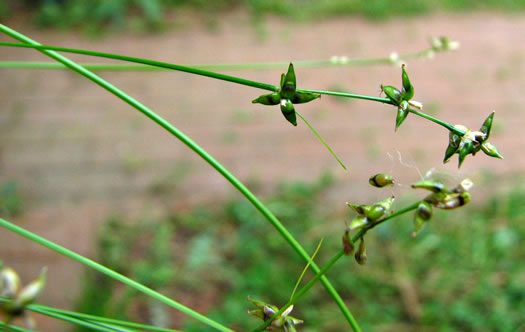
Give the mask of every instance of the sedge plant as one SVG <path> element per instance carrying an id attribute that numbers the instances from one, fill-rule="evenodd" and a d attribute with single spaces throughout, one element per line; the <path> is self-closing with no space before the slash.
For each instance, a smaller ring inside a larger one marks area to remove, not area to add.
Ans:
<path id="1" fill-rule="evenodd" d="M 352 331 L 361 331 L 357 321 L 325 274 L 335 264 L 344 256 L 352 256 L 360 266 L 367 263 L 365 235 L 379 225 L 401 215 L 414 212 L 414 236 L 431 219 L 434 209 L 454 209 L 466 205 L 471 199 L 469 192 L 472 183 L 466 179 L 451 190 L 438 181 L 424 180 L 413 184 L 413 188 L 426 190 L 430 192 L 426 197 L 408 206 L 393 211 L 394 196 L 388 196 L 382 201 L 366 204 L 347 203 L 356 216 L 342 233 L 341 249 L 321 268 L 303 247 L 269 209 L 239 180 L 206 151 L 184 133 L 126 93 L 97 75 L 91 70 L 149 70 L 154 69 L 173 70 L 268 91 L 262 94 L 256 93 L 246 101 L 271 107 L 278 106 L 284 119 L 294 126 L 298 126 L 297 117 L 302 119 L 343 168 L 347 167 L 308 121 L 296 109 L 301 103 L 316 102 L 323 95 L 377 102 L 393 107 L 396 130 L 402 125 L 410 114 L 421 117 L 445 128 L 449 133 L 449 141 L 446 149 L 444 162 L 449 161 L 454 154 L 459 154 L 459 168 L 467 156 L 482 151 L 489 156 L 502 159 L 502 155 L 494 145 L 488 142 L 494 116 L 494 111 L 484 121 L 479 131 L 474 131 L 463 125 L 453 125 L 423 112 L 423 103 L 414 100 L 415 89 L 404 64 L 406 60 L 421 57 L 432 57 L 435 53 L 456 49 L 458 44 L 444 37 L 432 38 L 429 48 L 420 52 L 404 55 L 391 54 L 388 58 L 352 60 L 346 57 L 333 57 L 329 60 L 305 62 L 287 63 L 287 68 L 275 85 L 211 71 L 220 67 L 206 66 L 187 66 L 116 54 L 46 45 L 41 45 L 37 42 L 0 23 L 0 32 L 19 42 L 0 42 L 0 47 L 16 47 L 36 50 L 56 61 L 56 64 L 44 63 L 1 62 L 0 66 L 6 68 L 67 68 L 90 80 L 143 114 L 171 134 L 215 169 L 257 209 L 279 234 L 303 260 L 315 275 L 302 287 L 297 289 L 305 271 L 301 275 L 287 304 L 271 304 L 248 298 L 251 304 L 250 313 L 263 322 L 253 330 L 273 330 L 295 331 L 302 324 L 308 324 L 308 317 L 296 318 L 290 315 L 294 306 L 300 305 L 299 300 L 319 281 L 333 299 Z M 380 85 L 385 97 L 304 88 L 300 85 L 293 66 L 371 65 L 372 64 L 401 64 L 401 86 Z M 113 270 L 22 228 L 0 217 L 0 226 L 6 229 L 104 274 L 167 305 L 172 307 L 210 327 L 220 331 L 232 331 L 228 327 Z M 57 309 L 34 304 L 36 294 L 28 301 L 22 301 L 15 291 L 1 296 L 0 301 L 2 311 L 13 317 L 32 311 L 100 331 L 120 331 L 137 330 L 170 331 L 166 329 Z M 126 64 L 79 64 L 56 52 L 72 53 L 116 60 Z M 393 184 L 394 180 L 389 174 L 377 174 L 370 177 L 369 184 L 382 188 Z M 224 69 L 269 68 L 284 67 L 282 63 L 234 65 Z M 0 274 L 0 289 L 9 289 L 9 277 L 14 273 Z M 27 329 L 11 326 L 12 330 L 23 331 Z"/>

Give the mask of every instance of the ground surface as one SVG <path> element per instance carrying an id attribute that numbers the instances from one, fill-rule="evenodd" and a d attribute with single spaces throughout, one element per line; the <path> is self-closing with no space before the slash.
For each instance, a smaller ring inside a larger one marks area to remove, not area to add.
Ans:
<path id="1" fill-rule="evenodd" d="M 423 172 L 435 166 L 459 179 L 466 175 L 477 179 L 488 170 L 494 174 L 519 173 L 525 168 L 525 158 L 522 151 L 525 97 L 523 93 L 525 50 L 522 45 L 525 17 L 486 14 L 438 16 L 374 23 L 353 18 L 298 25 L 272 19 L 261 26 L 253 26 L 246 15 L 233 14 L 221 20 L 214 32 L 197 23 L 155 36 L 110 35 L 98 41 L 60 32 L 41 32 L 10 21 L 12 26 L 41 43 L 112 52 L 185 64 L 291 61 L 329 58 L 334 55 L 354 57 L 383 57 L 394 51 L 405 53 L 426 48 L 429 35 L 446 35 L 462 43 L 460 51 L 408 62 L 408 69 L 416 90 L 415 99 L 424 102 L 428 112 L 445 121 L 464 124 L 477 129 L 492 110 L 496 110 L 496 122 L 491 140 L 505 156 L 504 162 L 481 155 L 467 159 L 461 170 L 457 171 L 455 158 L 447 165 L 441 164 L 448 137 L 446 129 L 411 115 L 397 133 L 393 134 L 395 110 L 390 106 L 364 101 L 345 101 L 325 96 L 320 100 L 298 107 L 349 167 L 348 173 L 343 171 L 302 122 L 296 129 L 284 121 L 277 107 L 265 107 L 249 103 L 264 91 L 177 72 L 127 73 L 104 72 L 100 75 L 150 107 L 191 137 L 241 179 L 257 180 L 266 189 L 281 179 L 318 177 L 323 170 L 332 170 L 340 182 L 334 197 L 342 202 L 380 197 L 366 185 L 368 176 L 383 171 L 391 172 L 404 184 L 418 179 L 417 170 L 402 165 L 396 156 L 400 151 L 404 163 L 415 165 Z M 0 73 L 0 179 L 14 179 L 19 184 L 26 204 L 24 214 L 14 222 L 82 254 L 90 255 L 94 231 L 110 212 L 138 216 L 162 213 L 167 208 L 173 213 L 194 203 L 218 201 L 232 190 L 224 179 L 183 145 L 139 113 L 83 78 L 65 71 L 2 69 Z M 67 307 L 73 302 L 80 266 L 6 231 L 0 231 L 0 251 L 3 258 L 23 273 L 25 280 L 37 275 L 40 265 L 49 266 L 49 286 L 42 302 Z M 297 69 L 298 85 L 304 88 L 341 90 L 378 96 L 380 84 L 400 85 L 400 69 L 391 65 L 366 68 Z M 241 77 L 277 84 L 282 70 L 227 72 Z M 0 60 L 48 60 L 34 51 L 1 48 Z M 480 195 L 492 189 L 481 184 L 477 188 Z M 85 57 L 70 56 L 81 61 L 94 61 Z"/>

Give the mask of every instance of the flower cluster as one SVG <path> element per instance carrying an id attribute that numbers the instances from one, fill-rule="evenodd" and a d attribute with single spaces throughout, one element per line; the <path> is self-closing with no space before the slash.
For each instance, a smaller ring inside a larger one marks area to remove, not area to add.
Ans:
<path id="1" fill-rule="evenodd" d="M 320 94 L 296 91 L 296 77 L 293 65 L 291 62 L 287 73 L 281 75 L 280 90 L 270 94 L 262 95 L 251 102 L 254 103 L 259 103 L 265 105 L 275 105 L 280 104 L 281 111 L 286 120 L 293 124 L 295 126 L 297 126 L 296 114 L 295 111 L 294 104 L 306 103 L 311 101 L 320 97 Z"/>
<path id="2" fill-rule="evenodd" d="M 448 190 L 445 185 L 439 182 L 427 180 L 422 181 L 412 184 L 412 188 L 426 189 L 432 192 L 419 203 L 414 216 L 414 230 L 412 234 L 414 237 L 420 231 L 427 221 L 429 221 L 433 212 L 433 207 L 448 210 L 457 208 L 465 205 L 471 200 L 471 196 L 468 191 L 472 188 L 473 182 L 469 179 L 464 179 L 461 183 L 452 190 Z"/>
<path id="3" fill-rule="evenodd" d="M 16 271 L 9 267 L 5 267 L 0 261 L 0 297 L 6 298 L 8 301 L 0 303 L 0 311 L 4 312 L 7 316 L 7 323 L 12 319 L 19 316 L 25 316 L 27 325 L 31 328 L 34 324 L 32 320 L 29 317 L 25 315 L 25 307 L 34 302 L 37 297 L 42 291 L 45 285 L 47 269 L 44 266 L 38 278 L 22 288 L 20 278 L 16 272 Z"/>
<path id="4" fill-rule="evenodd" d="M 293 305 L 291 305 L 281 314 L 273 320 L 266 330 L 273 330 L 289 332 L 295 332 L 296 330 L 295 326 L 303 323 L 304 321 L 289 315 L 293 309 Z M 274 305 L 268 304 L 257 300 L 253 300 L 248 297 L 248 301 L 254 305 L 258 309 L 251 310 L 247 310 L 249 314 L 266 322 L 274 316 L 280 309 Z"/>
<path id="5" fill-rule="evenodd" d="M 481 150 L 486 154 L 491 157 L 503 159 L 503 157 L 495 146 L 488 142 L 495 112 L 492 112 L 483 123 L 479 131 L 473 131 L 462 125 L 456 125 L 453 127 L 465 133 L 460 135 L 451 131 L 449 135 L 449 144 L 445 152 L 444 163 L 448 162 L 453 155 L 457 153 L 459 157 L 458 169 L 461 166 L 467 155 L 471 154 L 474 155 Z"/>
<path id="6" fill-rule="evenodd" d="M 381 201 L 375 203 L 371 205 L 359 205 L 346 202 L 348 206 L 358 213 L 358 216 L 353 219 L 349 225 L 349 229 L 352 230 L 360 229 L 366 226 L 376 222 L 386 215 L 386 213 L 391 209 L 394 199 L 394 195 Z"/>
<path id="7" fill-rule="evenodd" d="M 405 63 L 402 66 L 402 86 L 403 86 L 401 91 L 393 86 L 385 86 L 381 85 L 381 89 L 391 101 L 393 105 L 397 106 L 398 110 L 396 118 L 396 122 L 395 131 L 404 121 L 409 113 L 409 106 L 411 106 L 418 109 L 422 109 L 422 103 L 415 101 L 411 100 L 414 95 L 414 88 L 405 69 Z"/>

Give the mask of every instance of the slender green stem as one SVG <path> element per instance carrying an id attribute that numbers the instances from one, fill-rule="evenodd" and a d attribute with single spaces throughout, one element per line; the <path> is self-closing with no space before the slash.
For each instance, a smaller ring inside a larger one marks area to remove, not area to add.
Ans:
<path id="1" fill-rule="evenodd" d="M 140 64 L 115 64 L 93 63 L 78 63 L 86 69 L 94 71 L 155 71 L 168 70 L 168 68 L 159 67 Z M 61 63 L 53 62 L 41 62 L 19 61 L 0 61 L 0 68 L 17 69 L 57 69 L 61 70 L 65 69 L 69 70 L 69 68 Z M 197 68 L 201 68 L 196 66 L 195 66 Z"/>
<path id="2" fill-rule="evenodd" d="M 80 326 L 86 327 L 92 330 L 100 331 L 105 332 L 122 332 L 135 331 L 131 330 L 96 322 L 87 321 L 66 315 L 61 314 L 56 312 L 47 311 L 40 308 L 32 307 L 31 311 L 57 319 L 68 322 L 75 325 Z"/>
<path id="3" fill-rule="evenodd" d="M 297 89 L 298 92 L 307 92 L 328 95 L 342 97 L 358 99 L 373 101 L 389 104 L 393 104 L 391 100 L 389 98 L 377 97 L 372 96 L 355 94 L 342 92 L 326 91 L 322 90 L 302 89 Z"/>
<path id="4" fill-rule="evenodd" d="M 337 252 L 321 270 L 302 288 L 291 298 L 289 302 L 282 306 L 280 310 L 253 331 L 262 331 L 271 324 L 271 322 L 286 310 L 290 306 L 296 303 L 303 295 L 307 293 L 322 276 L 342 257 L 344 256 L 344 251 L 342 249 Z M 355 243 L 361 238 L 371 229 L 382 223 L 416 209 L 420 202 L 419 201 L 394 213 L 358 231 L 358 233 L 351 239 L 353 244 Z"/>
<path id="5" fill-rule="evenodd" d="M 55 243 L 0 218 L 0 227 L 3 227 L 17 234 L 67 257 L 121 282 L 151 297 L 176 309 L 191 317 L 204 323 L 221 331 L 232 331 L 232 330 L 185 306 L 147 287 L 116 272 L 96 262 L 78 254 Z"/>
<path id="6" fill-rule="evenodd" d="M 310 124 L 299 112 L 295 111 L 295 112 L 306 124 L 314 134 L 319 139 L 332 155 L 339 163 L 345 171 L 347 168 L 335 153 L 325 141 Z"/>
<path id="7" fill-rule="evenodd" d="M 60 62 L 94 82 L 124 101 L 145 115 L 177 138 L 213 167 L 224 177 L 242 194 L 251 202 L 254 206 L 272 225 L 300 256 L 306 262 L 310 261 L 309 255 L 303 248 L 265 205 L 240 181 L 223 166 L 196 143 L 168 122 L 145 106 L 101 78 L 89 71 L 85 69 L 63 56 L 54 52 L 46 50 L 41 50 L 41 52 Z M 342 299 L 333 286 L 324 275 L 320 280 L 336 303 L 354 331 L 360 330 L 354 318 Z M 0 25 L 0 31 L 20 41 L 35 44 L 36 42 L 21 34 L 1 24 Z M 311 268 L 317 274 L 320 270 L 316 263 L 311 263 Z"/>
<path id="8" fill-rule="evenodd" d="M 60 314 L 65 315 L 84 320 L 91 321 L 113 325 L 132 328 L 142 330 L 162 332 L 181 332 L 181 331 L 165 328 L 142 324 L 126 321 L 119 320 L 103 317 L 86 314 L 64 310 L 43 305 L 37 304 L 33 304 L 26 307 L 29 310 L 38 309 L 43 311 L 59 313 Z"/>
<path id="9" fill-rule="evenodd" d="M 18 47 L 25 48 L 31 48 L 43 51 L 58 51 L 107 58 L 118 60 L 145 64 L 146 65 L 161 67 L 203 76 L 253 87 L 271 91 L 277 91 L 278 87 L 274 85 L 262 83 L 228 75 L 223 74 L 190 67 L 163 62 L 140 58 L 114 54 L 94 51 L 59 47 L 35 44 L 25 44 L 0 42 L 0 46 Z M 70 68 L 67 64 L 63 64 Z"/>
<path id="10" fill-rule="evenodd" d="M 11 331 L 16 332 L 38 332 L 36 331 L 27 329 L 13 325 L 9 325 L 1 321 L 0 322 L 0 331 L 4 331 L 9 332 Z"/>
<path id="11" fill-rule="evenodd" d="M 329 59 L 319 60 L 293 61 L 296 68 L 301 67 L 307 67 L 311 68 L 315 67 L 338 66 L 360 66 L 384 64 L 396 64 L 398 61 L 393 61 L 390 57 L 374 58 L 351 58 L 340 56 Z M 256 70 L 279 69 L 288 66 L 289 62 L 267 62 L 263 63 L 218 64 L 201 64 L 189 65 L 190 67 L 211 70 Z M 86 69 L 97 71 L 147 71 L 164 70 L 168 68 L 153 67 L 141 65 L 108 64 L 96 63 L 78 63 Z M 67 67 L 59 63 L 51 62 L 10 61 L 0 61 L 0 68 L 15 68 L 38 69 L 67 69 Z M 420 51 L 403 55 L 399 55 L 399 61 L 406 60 L 423 57 L 428 57 L 430 52 L 434 52 L 431 48 Z"/>
<path id="12" fill-rule="evenodd" d="M 312 255 L 311 258 L 310 262 L 307 263 L 299 277 L 291 294 L 290 299 L 292 299 L 301 281 L 309 267 L 310 263 L 313 261 L 319 250 L 324 240 L 324 238 L 322 238 L 319 243 L 316 249 Z"/>
<path id="13" fill-rule="evenodd" d="M 436 123 L 446 128 L 450 131 L 461 136 L 465 135 L 464 131 L 459 129 L 448 123 L 440 120 L 424 113 L 409 108 L 408 110 L 409 112 L 417 115 L 424 118 Z"/>

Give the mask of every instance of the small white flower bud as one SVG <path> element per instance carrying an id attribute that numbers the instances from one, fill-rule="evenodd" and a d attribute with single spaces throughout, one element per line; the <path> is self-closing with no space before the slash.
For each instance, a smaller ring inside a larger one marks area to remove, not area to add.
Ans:
<path id="1" fill-rule="evenodd" d="M 422 110 L 423 108 L 423 104 L 420 102 L 412 100 L 408 101 L 409 105 L 417 109 Z"/>
<path id="2" fill-rule="evenodd" d="M 0 289 L 0 295 L 5 297 L 12 298 L 17 294 L 21 284 L 20 278 L 17 273 L 13 269 L 9 267 L 4 267 L 0 272 L 0 286 L 2 286 Z"/>
<path id="3" fill-rule="evenodd" d="M 392 52 L 389 57 L 390 62 L 393 64 L 398 64 L 400 60 L 399 55 L 397 52 Z"/>

